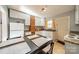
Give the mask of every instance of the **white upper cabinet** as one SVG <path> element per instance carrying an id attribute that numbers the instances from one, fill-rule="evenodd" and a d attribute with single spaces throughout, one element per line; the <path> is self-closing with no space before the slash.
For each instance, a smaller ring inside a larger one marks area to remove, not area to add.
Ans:
<path id="1" fill-rule="evenodd" d="M 25 25 L 30 25 L 30 15 L 25 15 L 24 20 L 25 18 Z"/>
<path id="2" fill-rule="evenodd" d="M 22 14 L 23 13 L 13 10 L 10 9 L 10 17 L 19 18 L 23 19 Z"/>
<path id="3" fill-rule="evenodd" d="M 30 25 L 30 15 L 20 12 L 14 10 L 10 10 L 10 17 L 18 18 L 26 20 L 25 21 L 25 25 Z"/>
<path id="4" fill-rule="evenodd" d="M 76 6 L 75 7 L 75 24 L 79 24 L 79 5 L 78 5 Z"/>
<path id="5" fill-rule="evenodd" d="M 35 17 L 35 26 L 44 26 L 44 22 L 45 23 L 43 18 Z"/>

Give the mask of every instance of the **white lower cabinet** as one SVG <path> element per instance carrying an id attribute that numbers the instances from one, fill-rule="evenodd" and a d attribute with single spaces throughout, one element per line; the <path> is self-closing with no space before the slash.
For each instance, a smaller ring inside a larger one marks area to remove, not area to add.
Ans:
<path id="1" fill-rule="evenodd" d="M 68 42 L 65 42 L 65 53 L 68 54 L 79 54 L 79 45 L 77 44 L 72 43 Z"/>
<path id="2" fill-rule="evenodd" d="M 53 39 L 53 32 L 49 31 L 39 31 L 35 33 L 38 34 L 39 34 L 43 36 L 48 38 Z"/>

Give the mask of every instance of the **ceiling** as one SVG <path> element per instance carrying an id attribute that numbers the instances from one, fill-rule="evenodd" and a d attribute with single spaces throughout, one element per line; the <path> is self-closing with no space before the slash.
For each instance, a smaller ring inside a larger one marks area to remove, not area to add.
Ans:
<path id="1" fill-rule="evenodd" d="M 24 5 L 25 8 L 27 8 L 40 16 L 45 17 L 53 17 L 60 14 L 73 10 L 74 10 L 74 5 L 47 5 L 46 8 L 47 8 L 46 12 L 42 12 L 41 10 L 44 6 L 45 8 L 45 5 Z M 12 5 L 14 6 L 7 6 L 10 7 L 16 7 L 17 8 L 19 6 L 22 6 L 20 5 L 15 6 L 17 5 Z"/>

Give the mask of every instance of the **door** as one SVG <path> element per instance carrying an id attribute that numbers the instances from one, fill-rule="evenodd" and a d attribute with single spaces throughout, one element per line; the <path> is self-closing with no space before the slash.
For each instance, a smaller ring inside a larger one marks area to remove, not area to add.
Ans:
<path id="1" fill-rule="evenodd" d="M 63 16 L 65 17 L 61 17 L 56 19 L 57 27 L 56 26 L 58 35 L 58 40 L 65 42 L 64 41 L 64 36 L 68 34 L 69 34 L 70 30 L 70 17 L 68 16 Z"/>

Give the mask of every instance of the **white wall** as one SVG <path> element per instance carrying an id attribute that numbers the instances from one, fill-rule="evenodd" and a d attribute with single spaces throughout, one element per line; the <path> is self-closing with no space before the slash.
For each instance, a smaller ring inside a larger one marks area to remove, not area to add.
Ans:
<path id="1" fill-rule="evenodd" d="M 0 8 L 2 12 L 2 41 L 6 41 L 8 37 L 8 10 L 6 6 L 0 6 Z"/>

